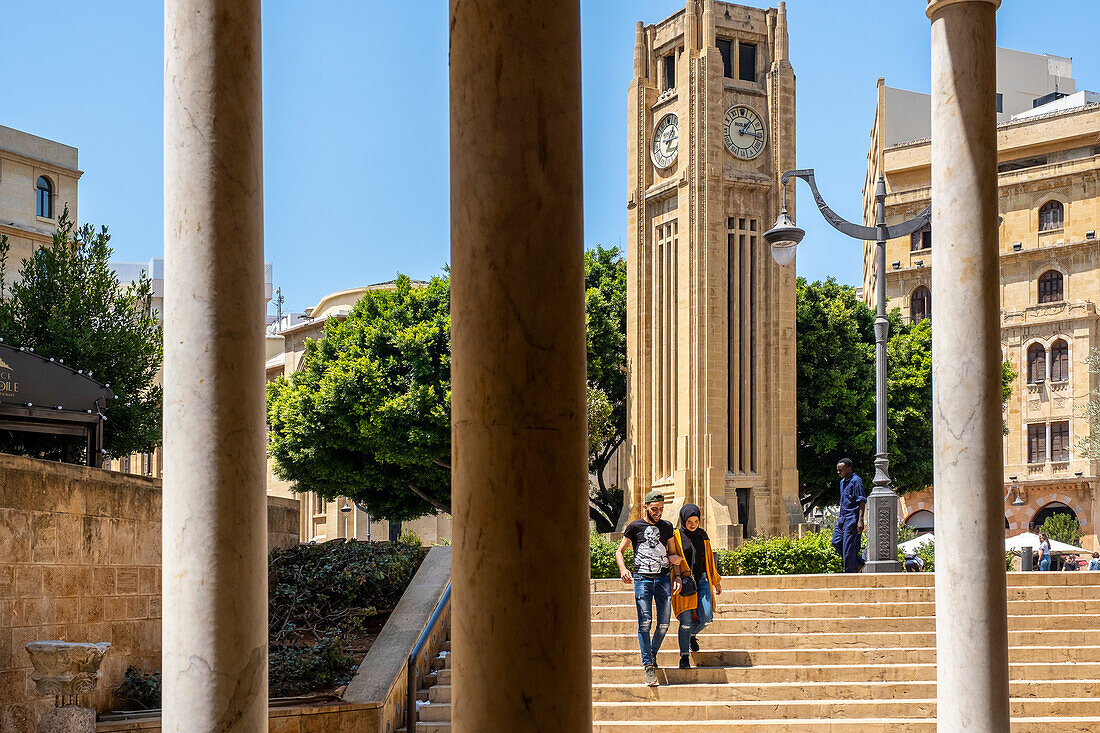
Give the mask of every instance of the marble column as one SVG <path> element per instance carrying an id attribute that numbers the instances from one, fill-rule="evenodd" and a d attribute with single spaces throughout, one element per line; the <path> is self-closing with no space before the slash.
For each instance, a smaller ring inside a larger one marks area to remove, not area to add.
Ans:
<path id="1" fill-rule="evenodd" d="M 583 258 L 580 36 L 578 0 L 547 4 L 489 0 L 450 0 L 450 81 L 453 494 L 453 729 L 465 733 L 512 730 L 577 732 L 591 730 L 591 692 Z"/>
<path id="2" fill-rule="evenodd" d="M 165 213 L 163 592 L 163 731 L 267 731 L 267 613 L 263 297 L 262 162 L 260 0 L 167 0 L 165 4 L 164 148 Z"/>
<path id="3" fill-rule="evenodd" d="M 997 733 L 1009 730 L 1008 640 L 1004 545 L 997 163 L 995 119 L 996 65 L 996 12 L 1001 0 L 931 0 L 926 9 L 931 22 L 932 166 L 932 223 L 937 237 L 931 290 L 937 312 L 932 321 L 933 351 L 933 409 L 936 539 L 937 720 L 939 730 Z"/>

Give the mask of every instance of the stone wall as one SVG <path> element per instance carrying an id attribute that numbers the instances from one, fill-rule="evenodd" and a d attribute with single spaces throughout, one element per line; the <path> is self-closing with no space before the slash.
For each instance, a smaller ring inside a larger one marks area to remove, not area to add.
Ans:
<path id="1" fill-rule="evenodd" d="M 4 733 L 30 733 L 54 700 L 38 696 L 31 678 L 32 667 L 23 645 L 34 640 L 107 641 L 113 644 L 101 667 L 100 690 L 86 701 L 100 710 L 116 706 L 110 691 L 121 683 L 128 664 L 151 671 L 160 667 L 161 633 L 161 483 L 159 479 L 0 454 L 0 730 Z M 297 503 L 271 497 L 268 510 L 270 547 L 296 544 L 298 536 Z"/>

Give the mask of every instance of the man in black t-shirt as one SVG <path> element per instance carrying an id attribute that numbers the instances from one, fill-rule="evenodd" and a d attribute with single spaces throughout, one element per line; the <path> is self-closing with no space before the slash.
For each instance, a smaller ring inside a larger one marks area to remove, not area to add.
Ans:
<path id="1" fill-rule="evenodd" d="M 667 631 L 671 615 L 671 595 L 679 590 L 679 556 L 675 555 L 672 524 L 661 519 L 665 498 L 660 492 L 650 491 L 645 498 L 643 519 L 633 521 L 626 527 L 623 539 L 616 552 L 616 559 L 623 583 L 633 583 L 634 587 L 638 620 L 638 638 L 647 686 L 658 685 L 656 657 Z M 623 553 L 629 543 L 633 549 L 633 573 L 627 569 Z M 657 627 L 649 634 L 655 617 Z"/>

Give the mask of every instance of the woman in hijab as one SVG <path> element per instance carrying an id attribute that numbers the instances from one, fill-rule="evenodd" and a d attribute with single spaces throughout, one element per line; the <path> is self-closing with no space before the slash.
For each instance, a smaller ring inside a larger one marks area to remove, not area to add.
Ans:
<path id="1" fill-rule="evenodd" d="M 681 579 L 692 578 L 697 589 L 695 594 L 685 595 L 681 590 L 672 595 L 673 612 L 679 623 L 678 639 L 681 656 L 679 668 L 690 669 L 689 652 L 699 652 L 697 636 L 713 619 L 714 609 L 714 595 L 721 595 L 721 578 L 717 569 L 708 535 L 700 526 L 701 516 L 699 508 L 693 504 L 685 504 L 679 512 L 680 525 L 673 535 L 680 558 Z"/>

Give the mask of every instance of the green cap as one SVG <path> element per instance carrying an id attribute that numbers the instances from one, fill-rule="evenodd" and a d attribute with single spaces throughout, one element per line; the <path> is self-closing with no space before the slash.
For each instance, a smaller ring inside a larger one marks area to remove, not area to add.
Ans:
<path id="1" fill-rule="evenodd" d="M 659 491 L 653 490 L 646 494 L 644 503 L 647 504 L 654 502 L 661 501 L 663 502 L 665 498 L 663 493 Z"/>

